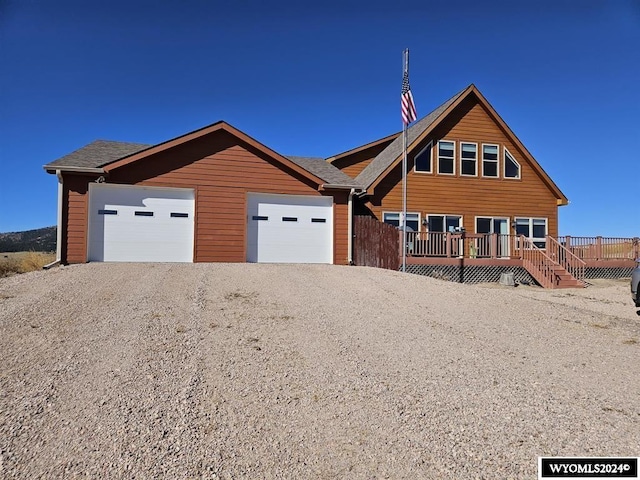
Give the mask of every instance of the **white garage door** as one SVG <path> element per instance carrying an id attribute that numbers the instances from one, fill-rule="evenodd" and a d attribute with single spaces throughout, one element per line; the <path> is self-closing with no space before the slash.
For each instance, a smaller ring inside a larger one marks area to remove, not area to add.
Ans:
<path id="1" fill-rule="evenodd" d="M 333 263 L 333 197 L 316 197 L 288 195 L 248 194 L 247 205 L 248 212 L 247 239 L 247 262 L 282 263 Z"/>
<path id="2" fill-rule="evenodd" d="M 180 189 L 99 184 L 91 183 L 89 190 L 89 222 L 88 255 L 89 261 L 134 262 L 193 262 L 194 228 L 194 192 L 190 189 Z"/>

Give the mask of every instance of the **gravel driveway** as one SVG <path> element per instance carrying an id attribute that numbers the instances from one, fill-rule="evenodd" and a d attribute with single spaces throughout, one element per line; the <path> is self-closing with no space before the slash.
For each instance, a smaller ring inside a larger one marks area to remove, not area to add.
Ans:
<path id="1" fill-rule="evenodd" d="M 0 478 L 441 478 L 474 479 L 537 478 L 537 456 L 640 456 L 640 319 L 630 299 L 628 282 L 602 282 L 584 290 L 545 291 L 537 288 L 459 285 L 409 274 L 358 267 L 227 264 L 87 264 L 0 279 Z"/>

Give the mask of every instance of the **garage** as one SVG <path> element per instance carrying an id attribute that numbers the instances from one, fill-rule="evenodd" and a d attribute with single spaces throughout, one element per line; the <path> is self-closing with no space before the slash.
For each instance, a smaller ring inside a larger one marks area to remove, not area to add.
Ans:
<path id="1" fill-rule="evenodd" d="M 134 186 L 99 183 L 90 183 L 89 188 L 89 212 L 88 261 L 123 262 L 192 262 L 194 247 L 194 191 L 190 189 Z"/>
<path id="2" fill-rule="evenodd" d="M 247 261 L 265 263 L 333 263 L 333 197 L 328 197 L 247 193 Z"/>

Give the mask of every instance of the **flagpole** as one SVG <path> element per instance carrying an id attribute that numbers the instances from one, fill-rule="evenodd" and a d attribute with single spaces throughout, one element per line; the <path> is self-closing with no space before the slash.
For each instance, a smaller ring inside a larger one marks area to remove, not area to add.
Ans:
<path id="1" fill-rule="evenodd" d="M 407 123 L 403 122 L 403 148 L 402 171 L 402 200 L 403 204 L 402 209 L 402 220 L 401 224 L 402 228 L 402 272 L 406 272 L 406 265 L 407 225 L 406 221 L 407 211 L 407 181 L 406 177 L 407 167 Z M 409 50 L 405 49 L 403 52 L 403 75 L 408 74 Z"/>

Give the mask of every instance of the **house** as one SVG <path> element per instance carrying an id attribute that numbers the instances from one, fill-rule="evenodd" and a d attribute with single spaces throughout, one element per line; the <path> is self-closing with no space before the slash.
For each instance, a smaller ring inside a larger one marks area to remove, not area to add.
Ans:
<path id="1" fill-rule="evenodd" d="M 81 263 L 89 261 L 202 262 L 292 262 L 348 264 L 349 202 L 356 186 L 354 180 L 322 159 L 283 156 L 223 121 L 214 124 L 156 145 L 148 145 L 103 141 L 96 141 L 44 166 L 46 172 L 57 174 L 59 185 L 59 259 L 64 263 Z"/>
<path id="2" fill-rule="evenodd" d="M 508 234 L 513 232 L 524 235 L 543 247 L 547 235 L 558 236 L 558 207 L 569 203 L 566 197 L 474 85 L 470 85 L 410 127 L 407 133 L 407 225 L 416 231 L 442 232 L 459 231 L 481 234 Z M 366 196 L 360 197 L 365 207 L 381 221 L 398 225 L 402 208 L 402 134 L 396 134 L 328 159 L 334 165 L 350 176 L 366 190 Z"/>
<path id="3" fill-rule="evenodd" d="M 366 215 L 397 227 L 401 220 L 403 137 L 399 132 L 326 159 L 284 156 L 222 121 L 156 145 L 96 141 L 44 166 L 46 171 L 57 175 L 59 187 L 58 204 L 58 259 L 65 264 L 91 261 L 268 262 L 352 264 L 358 232 L 354 232 L 354 215 Z M 609 268 L 614 264 L 600 265 L 610 252 L 626 252 L 615 257 L 624 275 L 638 246 L 637 239 L 623 239 L 615 249 L 591 239 L 558 238 L 558 207 L 569 204 L 567 198 L 475 86 L 471 84 L 407 129 L 407 243 L 405 247 L 411 272 L 443 277 L 442 272 L 449 268 L 449 276 L 468 282 L 474 268 L 479 273 L 473 281 L 492 280 L 504 270 L 516 270 L 520 277 L 544 284 L 574 286 L 582 283 L 587 259 L 594 268 Z"/>

